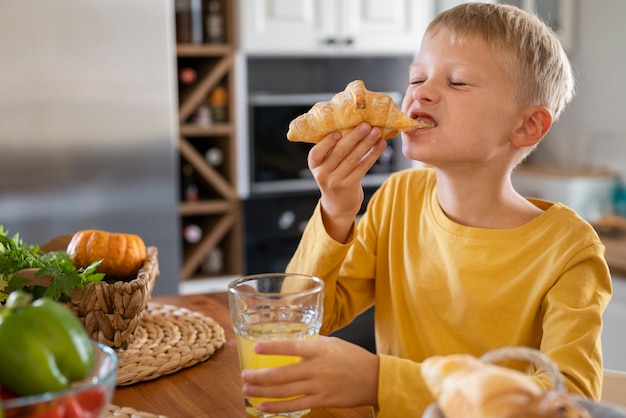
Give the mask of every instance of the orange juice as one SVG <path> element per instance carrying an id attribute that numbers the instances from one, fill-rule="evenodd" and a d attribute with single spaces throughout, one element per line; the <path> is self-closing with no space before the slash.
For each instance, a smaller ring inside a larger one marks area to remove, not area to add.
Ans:
<path id="1" fill-rule="evenodd" d="M 289 339 L 303 339 L 316 338 L 317 334 L 310 330 L 313 328 L 308 324 L 296 323 L 272 322 L 249 325 L 246 327 L 247 335 L 236 334 L 240 364 L 242 369 L 253 369 L 274 367 L 278 367 L 299 362 L 301 358 L 297 356 L 277 355 L 260 355 L 253 352 L 253 345 L 258 341 L 264 340 Z M 264 401 L 278 400 L 271 398 L 248 398 L 246 403 L 251 405 L 246 408 L 251 415 L 255 415 L 255 407 Z"/>

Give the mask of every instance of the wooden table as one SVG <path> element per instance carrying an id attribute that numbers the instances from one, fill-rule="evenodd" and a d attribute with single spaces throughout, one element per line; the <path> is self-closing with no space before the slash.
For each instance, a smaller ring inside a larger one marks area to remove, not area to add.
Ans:
<path id="1" fill-rule="evenodd" d="M 225 345 L 204 362 L 154 380 L 117 388 L 112 404 L 122 407 L 129 407 L 141 412 L 148 412 L 173 418 L 205 417 L 212 418 L 235 418 L 248 416 L 244 408 L 237 349 L 229 315 L 227 293 L 215 293 L 214 294 L 161 296 L 152 298 L 153 302 L 178 306 L 199 312 L 212 318 L 224 328 L 226 337 Z M 329 408 L 313 409 L 307 417 L 314 418 L 345 418 L 374 417 L 373 409 L 369 407 L 352 409 L 337 409 Z"/>
<path id="2" fill-rule="evenodd" d="M 600 235 L 601 241 L 605 245 L 606 249 L 605 257 L 610 270 L 612 274 L 626 278 L 626 235 L 616 236 Z"/>

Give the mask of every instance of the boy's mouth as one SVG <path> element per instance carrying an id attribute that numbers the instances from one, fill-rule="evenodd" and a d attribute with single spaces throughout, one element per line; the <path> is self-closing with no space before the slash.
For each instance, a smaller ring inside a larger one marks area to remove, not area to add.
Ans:
<path id="1" fill-rule="evenodd" d="M 434 128 L 436 125 L 435 121 L 429 116 L 424 114 L 416 113 L 411 113 L 410 117 L 417 122 L 416 127 L 413 129 L 430 128 Z"/>

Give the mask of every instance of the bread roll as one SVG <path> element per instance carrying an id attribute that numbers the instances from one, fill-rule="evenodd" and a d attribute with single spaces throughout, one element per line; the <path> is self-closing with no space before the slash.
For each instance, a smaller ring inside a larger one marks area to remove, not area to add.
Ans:
<path id="1" fill-rule="evenodd" d="M 415 120 L 402 113 L 390 96 L 384 93 L 368 91 L 362 80 L 355 80 L 348 84 L 345 90 L 337 94 L 329 101 L 316 103 L 307 113 L 299 116 L 290 123 L 287 138 L 293 142 L 302 142 L 317 143 L 329 133 L 337 131 L 344 134 L 362 122 L 367 122 L 372 126 L 381 128 L 383 139 L 393 138 L 401 131 L 431 126 L 427 122 Z"/>
<path id="2" fill-rule="evenodd" d="M 591 418 L 587 411 L 579 406 L 564 392 L 544 389 L 529 376 L 519 371 L 484 362 L 472 356 L 463 354 L 444 356 L 437 356 L 426 359 L 422 365 L 422 374 L 429 389 L 446 418 Z"/>

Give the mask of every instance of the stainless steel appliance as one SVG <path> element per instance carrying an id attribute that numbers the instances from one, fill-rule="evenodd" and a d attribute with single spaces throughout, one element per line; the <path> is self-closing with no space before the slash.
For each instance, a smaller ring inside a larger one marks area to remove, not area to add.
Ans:
<path id="1" fill-rule="evenodd" d="M 169 0 L 53 0 L 42 2 L 35 0 L 9 0 L 0 4 L 0 55 L 3 61 L 0 76 L 0 223 L 30 243 L 42 243 L 55 236 L 89 228 L 136 233 L 142 236 L 147 244 L 158 246 L 161 275 L 154 292 L 160 294 L 177 292 L 180 268 L 179 229 L 177 214 L 177 175 L 175 155 L 176 113 L 173 10 Z"/>

